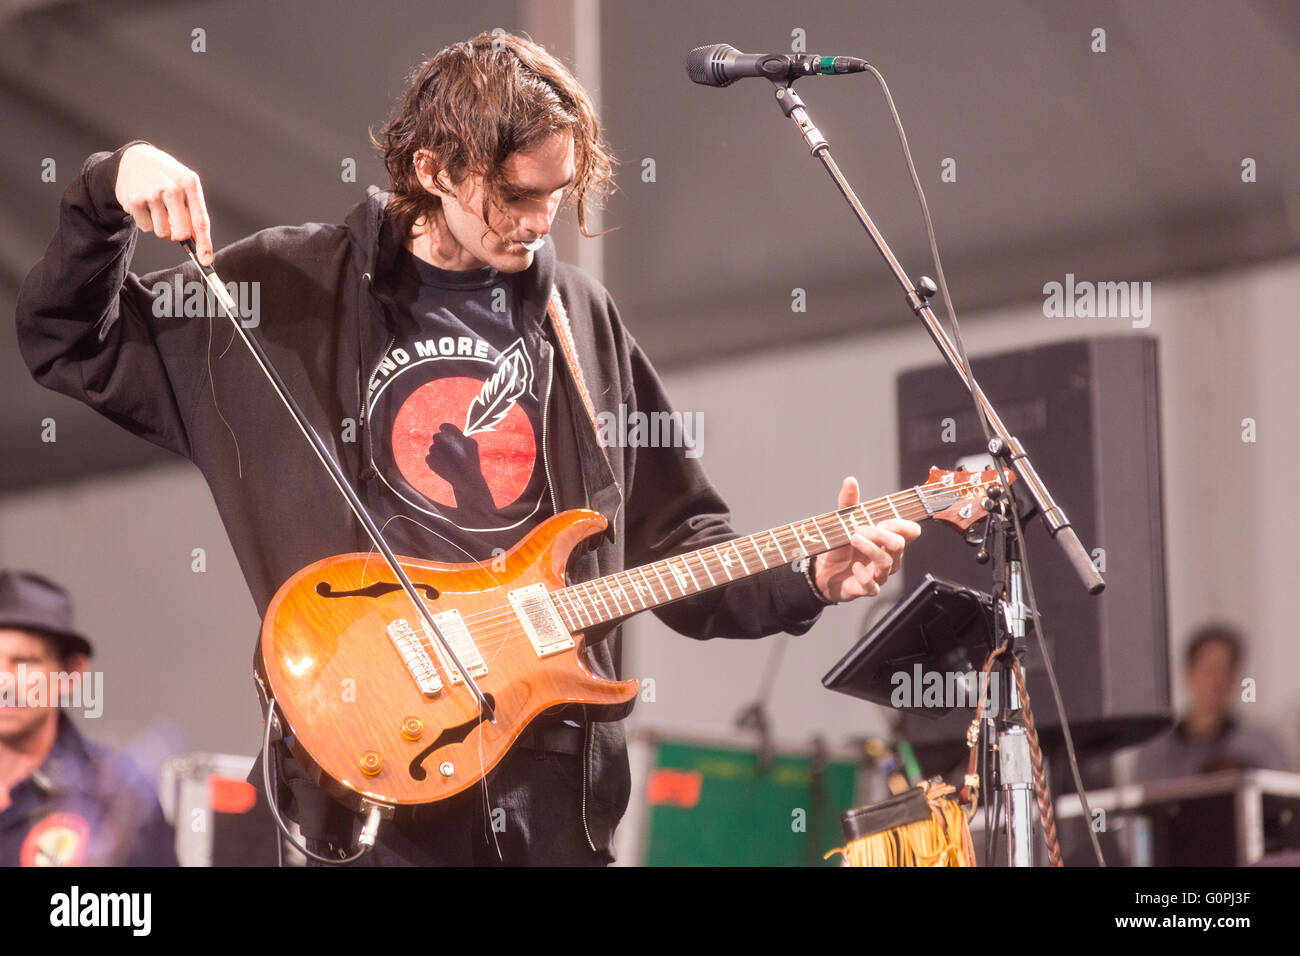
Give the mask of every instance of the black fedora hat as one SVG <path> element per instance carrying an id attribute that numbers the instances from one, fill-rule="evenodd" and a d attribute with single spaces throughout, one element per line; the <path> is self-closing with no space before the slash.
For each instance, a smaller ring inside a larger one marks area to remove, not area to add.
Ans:
<path id="1" fill-rule="evenodd" d="M 0 575 L 0 628 L 37 632 L 58 642 L 63 653 L 93 654 L 90 642 L 73 628 L 72 602 L 67 593 L 55 583 L 32 572 L 1 570 Z"/>

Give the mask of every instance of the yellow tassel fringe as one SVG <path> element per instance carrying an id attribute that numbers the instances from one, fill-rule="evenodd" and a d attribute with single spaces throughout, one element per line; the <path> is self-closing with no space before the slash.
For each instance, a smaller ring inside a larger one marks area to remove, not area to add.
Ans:
<path id="1" fill-rule="evenodd" d="M 946 784 L 936 787 L 925 787 L 932 815 L 929 821 L 920 821 L 858 839 L 827 853 L 824 859 L 840 852 L 848 866 L 901 867 L 962 867 L 975 866 L 975 858 L 966 816 L 961 806 L 949 796 L 955 789 Z"/>

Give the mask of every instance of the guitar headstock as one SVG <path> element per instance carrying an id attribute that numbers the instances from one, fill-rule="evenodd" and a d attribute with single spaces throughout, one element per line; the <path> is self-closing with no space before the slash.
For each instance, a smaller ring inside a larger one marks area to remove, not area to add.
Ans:
<path id="1" fill-rule="evenodd" d="M 963 532 L 988 514 L 983 504 L 991 487 L 998 486 L 1006 493 L 1017 476 L 1009 469 L 987 468 L 981 471 L 947 470 L 931 467 L 926 483 L 917 490 L 929 517 L 949 524 Z"/>

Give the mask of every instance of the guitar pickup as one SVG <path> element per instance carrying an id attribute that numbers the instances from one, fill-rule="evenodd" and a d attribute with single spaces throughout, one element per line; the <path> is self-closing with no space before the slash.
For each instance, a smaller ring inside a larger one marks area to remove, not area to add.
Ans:
<path id="1" fill-rule="evenodd" d="M 575 641 L 556 610 L 550 596 L 542 582 L 508 592 L 508 599 L 539 658 L 546 657 L 574 647 Z"/>
<path id="2" fill-rule="evenodd" d="M 458 610 L 453 609 L 431 615 L 434 621 L 472 677 L 476 678 L 488 674 L 488 668 Z M 424 630 L 428 640 L 446 669 L 452 685 L 464 683 L 462 675 L 446 656 L 441 645 L 429 630 L 426 623 Z"/>

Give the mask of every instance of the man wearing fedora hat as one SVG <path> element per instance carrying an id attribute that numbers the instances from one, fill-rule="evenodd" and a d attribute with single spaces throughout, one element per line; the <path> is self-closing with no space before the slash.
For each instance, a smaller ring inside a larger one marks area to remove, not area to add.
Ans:
<path id="1" fill-rule="evenodd" d="M 84 865 L 175 866 L 174 834 L 164 818 L 152 785 L 126 756 L 85 740 L 63 709 L 63 695 L 79 690 L 93 650 L 88 640 L 73 628 L 71 600 L 61 587 L 35 573 L 0 570 L 0 866 Z"/>

